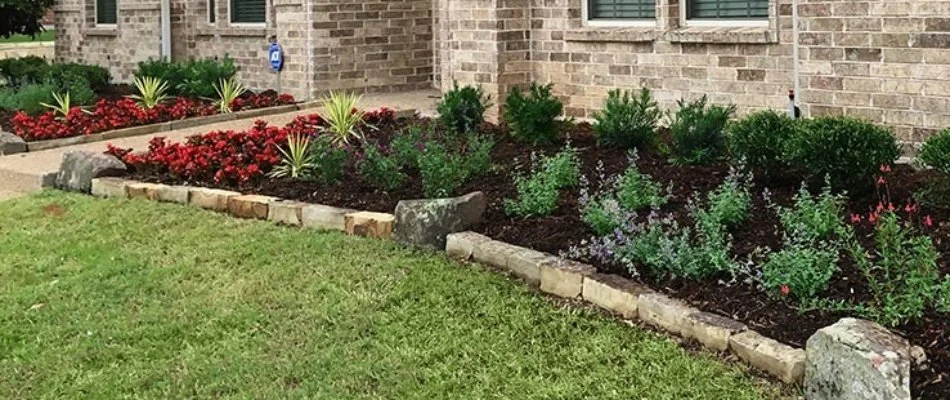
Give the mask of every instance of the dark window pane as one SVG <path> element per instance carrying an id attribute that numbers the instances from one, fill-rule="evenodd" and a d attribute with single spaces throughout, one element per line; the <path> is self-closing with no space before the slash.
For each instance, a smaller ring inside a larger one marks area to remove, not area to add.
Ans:
<path id="1" fill-rule="evenodd" d="M 599 19 L 651 19 L 655 17 L 655 0 L 588 0 L 588 18 L 592 20 Z"/>
<path id="2" fill-rule="evenodd" d="M 216 4 L 215 0 L 208 0 L 208 19 L 209 23 L 215 23 L 216 21 Z"/>
<path id="3" fill-rule="evenodd" d="M 266 20 L 266 0 L 231 0 L 230 18 L 232 23 L 264 23 Z"/>
<path id="4" fill-rule="evenodd" d="M 117 0 L 96 0 L 96 24 L 117 24 Z"/>
<path id="5" fill-rule="evenodd" d="M 769 8 L 769 0 L 689 0 L 689 4 L 687 17 L 691 19 L 763 19 L 768 18 Z"/>

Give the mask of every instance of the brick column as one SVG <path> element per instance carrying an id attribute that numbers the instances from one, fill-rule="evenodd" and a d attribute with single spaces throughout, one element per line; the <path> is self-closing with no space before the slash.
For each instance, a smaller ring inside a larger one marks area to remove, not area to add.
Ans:
<path id="1" fill-rule="evenodd" d="M 530 50 L 530 2 L 526 0 L 439 0 L 440 55 L 441 87 L 443 91 L 450 89 L 455 80 L 461 85 L 481 85 L 487 94 L 491 95 L 493 105 L 485 114 L 491 120 L 497 119 L 501 105 L 512 87 L 527 84 L 531 79 Z"/>

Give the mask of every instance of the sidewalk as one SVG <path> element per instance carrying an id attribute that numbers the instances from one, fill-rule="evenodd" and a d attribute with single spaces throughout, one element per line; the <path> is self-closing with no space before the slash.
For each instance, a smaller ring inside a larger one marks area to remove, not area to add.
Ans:
<path id="1" fill-rule="evenodd" d="M 140 150 L 147 150 L 148 143 L 153 137 L 164 136 L 173 141 L 179 141 L 189 136 L 216 130 L 243 130 L 249 128 L 255 120 L 262 119 L 273 125 L 281 126 L 293 120 L 296 116 L 322 112 L 321 108 L 316 108 L 282 114 L 218 123 L 151 135 L 147 135 L 71 146 L 41 151 L 4 156 L 0 156 L 0 201 L 21 194 L 40 190 L 42 175 L 57 171 L 64 152 L 75 150 L 83 150 L 97 152 L 105 151 L 107 144 L 113 144 L 119 147 Z M 424 115 L 433 115 L 434 105 L 439 94 L 436 90 L 411 92 L 371 94 L 364 95 L 360 107 L 367 110 L 387 107 L 399 110 L 414 109 Z"/>

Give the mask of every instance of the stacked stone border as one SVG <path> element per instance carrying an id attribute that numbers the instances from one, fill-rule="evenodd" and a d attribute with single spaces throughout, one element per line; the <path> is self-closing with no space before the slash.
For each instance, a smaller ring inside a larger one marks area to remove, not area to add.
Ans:
<path id="1" fill-rule="evenodd" d="M 858 399 L 867 391 L 886 393 L 887 399 L 910 399 L 910 368 L 927 361 L 921 349 L 875 323 L 848 318 L 821 329 L 807 341 L 805 349 L 790 346 L 756 332 L 741 322 L 694 308 L 681 301 L 659 293 L 646 286 L 617 275 L 598 273 L 593 266 L 496 240 L 472 231 L 446 234 L 445 251 L 452 258 L 485 264 L 510 274 L 542 292 L 562 298 L 585 301 L 630 320 L 638 320 L 667 332 L 695 341 L 714 352 L 729 352 L 753 367 L 787 384 L 804 385 L 806 398 L 811 400 Z M 137 199 L 190 205 L 213 211 L 223 212 L 239 218 L 266 220 L 292 226 L 340 231 L 353 235 L 379 239 L 392 239 L 397 217 L 393 214 L 363 211 L 210 188 L 146 183 L 118 177 L 103 177 L 91 179 L 91 194 L 100 197 Z"/>

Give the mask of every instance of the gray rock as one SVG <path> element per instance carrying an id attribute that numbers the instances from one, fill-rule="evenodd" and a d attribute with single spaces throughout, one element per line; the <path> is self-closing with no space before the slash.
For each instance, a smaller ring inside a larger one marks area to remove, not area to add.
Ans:
<path id="1" fill-rule="evenodd" d="M 463 196 L 452 198 L 413 200 L 400 201 L 395 208 L 396 219 L 394 237 L 399 242 L 436 250 L 444 249 L 446 244 L 446 238 L 448 234 L 464 231 L 481 221 L 487 204 L 485 196 L 482 192 L 474 192 Z"/>
<path id="2" fill-rule="evenodd" d="M 27 152 L 27 143 L 21 138 L 11 133 L 0 131 L 0 155 L 9 155 L 19 153 Z"/>
<path id="3" fill-rule="evenodd" d="M 91 189 L 91 182 L 93 178 L 123 175 L 126 170 L 125 164 L 114 156 L 86 151 L 69 151 L 63 155 L 63 159 L 56 177 L 55 186 L 59 189 L 89 193 Z"/>
<path id="4" fill-rule="evenodd" d="M 912 360 L 911 346 L 905 339 L 872 322 L 850 318 L 843 318 L 833 325 L 821 329 L 808 339 L 806 346 L 806 365 L 804 382 L 806 398 L 810 400 L 910 400 L 910 372 Z"/>

